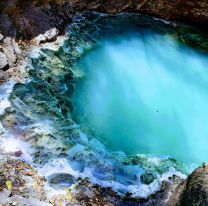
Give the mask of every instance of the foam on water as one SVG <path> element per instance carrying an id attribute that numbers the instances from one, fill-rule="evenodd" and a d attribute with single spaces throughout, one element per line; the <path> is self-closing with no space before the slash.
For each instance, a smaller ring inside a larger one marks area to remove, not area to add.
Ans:
<path id="1" fill-rule="evenodd" d="M 101 148 L 91 149 L 89 147 L 78 144 L 73 147 L 69 150 L 69 158 L 61 158 L 53 159 L 38 169 L 39 174 L 48 177 L 55 173 L 66 173 L 71 175 L 78 179 L 78 177 L 85 178 L 89 178 L 92 184 L 98 184 L 104 187 L 111 187 L 115 191 L 122 195 L 129 192 L 135 197 L 141 197 L 145 198 L 159 190 L 161 186 L 163 181 L 171 181 L 168 179 L 174 175 L 176 175 L 184 180 L 187 177 L 183 173 L 176 170 L 175 168 L 171 167 L 165 172 L 162 174 L 157 174 L 155 180 L 150 184 L 143 184 L 140 180 L 140 176 L 145 172 L 140 165 L 128 165 L 125 167 L 120 164 L 120 161 L 115 161 L 115 157 L 112 153 L 108 153 L 105 149 L 104 145 L 97 140 L 96 139 Z M 52 196 L 56 194 L 62 194 L 66 191 L 61 190 L 55 190 L 48 184 L 45 185 L 46 190 L 50 191 Z M 152 165 L 158 161 L 158 164 L 161 164 L 161 159 L 154 157 L 149 159 L 149 161 L 152 161 Z M 116 174 L 115 170 L 120 170 L 120 175 Z M 77 158 L 81 156 L 81 159 Z M 74 188 L 73 184 L 71 187 Z M 131 178 L 134 177 L 134 180 Z"/>
<path id="2" fill-rule="evenodd" d="M 13 87 L 15 83 L 15 81 L 9 81 L 5 83 L 0 86 L 0 115 L 2 115 L 4 113 L 5 109 L 9 107 L 10 105 L 10 103 L 8 99 L 9 96 L 12 91 Z"/>
<path id="3" fill-rule="evenodd" d="M 32 160 L 32 158 L 31 154 L 33 151 L 33 150 L 30 145 L 30 144 L 22 140 L 18 139 L 10 132 L 6 129 L 4 127 L 0 121 L 0 136 L 1 134 L 0 143 L 0 155 L 2 154 L 9 153 L 17 151 L 21 151 L 23 153 L 22 154 L 21 158 L 29 162 L 33 161 Z M 9 97 L 11 93 L 16 82 L 11 80 L 10 80 L 0 86 L 0 116 L 4 114 L 5 110 L 11 106 L 11 104 L 9 100 Z"/>
<path id="4" fill-rule="evenodd" d="M 123 151 L 129 154 L 150 154 L 173 157 L 180 161 L 190 164 L 208 161 L 208 129 L 207 125 L 208 119 L 208 73 L 207 69 L 208 63 L 208 57 L 191 49 L 181 44 L 166 36 L 145 32 L 123 35 L 117 38 L 104 41 L 100 47 L 85 55 L 79 63 L 79 67 L 83 74 L 83 79 L 77 86 L 74 97 L 74 118 L 83 126 L 88 128 L 110 148 L 115 151 Z"/>

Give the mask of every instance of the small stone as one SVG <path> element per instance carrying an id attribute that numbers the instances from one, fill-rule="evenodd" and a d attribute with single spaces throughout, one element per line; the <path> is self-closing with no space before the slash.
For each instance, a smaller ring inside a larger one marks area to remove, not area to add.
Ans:
<path id="1" fill-rule="evenodd" d="M 14 153 L 15 158 L 16 157 L 20 157 L 22 155 L 22 151 L 20 150 L 15 152 Z"/>
<path id="2" fill-rule="evenodd" d="M 51 186 L 56 189 L 64 189 L 70 187 L 73 183 L 74 185 L 74 183 L 76 179 L 71 175 L 67 173 L 55 173 L 48 177 L 48 180 Z"/>
<path id="3" fill-rule="evenodd" d="M 141 175 L 141 181 L 142 183 L 147 185 L 151 184 L 154 180 L 155 178 L 153 174 L 149 172 L 145 172 L 145 173 Z"/>

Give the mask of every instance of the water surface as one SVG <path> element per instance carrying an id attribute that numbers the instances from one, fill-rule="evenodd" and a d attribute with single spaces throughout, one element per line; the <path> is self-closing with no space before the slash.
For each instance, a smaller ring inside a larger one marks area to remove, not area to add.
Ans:
<path id="1" fill-rule="evenodd" d="M 97 138 L 101 139 L 110 149 L 123 151 L 129 154 L 148 154 L 168 156 L 187 163 L 199 163 L 203 161 L 208 161 L 208 60 L 207 56 L 197 52 L 175 41 L 169 37 L 147 32 L 146 34 L 142 32 L 123 35 L 119 37 L 103 41 L 100 47 L 86 54 L 81 60 L 79 64 L 79 68 L 83 73 L 83 79 L 77 84 L 75 93 L 73 98 L 74 114 L 76 121 L 82 125 L 91 129 Z"/>

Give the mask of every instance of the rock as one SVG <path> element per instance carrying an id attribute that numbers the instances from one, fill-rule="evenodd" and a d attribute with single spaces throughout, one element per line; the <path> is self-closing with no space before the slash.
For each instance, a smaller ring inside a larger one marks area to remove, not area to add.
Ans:
<path id="1" fill-rule="evenodd" d="M 135 198 L 130 195 L 132 194 L 125 194 L 127 195 L 121 197 L 116 193 L 109 187 L 104 187 L 94 184 L 96 185 L 91 185 L 89 179 L 90 178 L 80 179 L 76 186 L 76 193 L 74 194 L 76 199 L 78 203 L 85 205 L 89 205 L 84 203 L 92 202 L 96 202 L 96 205 L 117 206 L 167 206 L 166 204 L 168 199 L 170 195 L 181 182 L 182 181 L 184 181 L 179 177 L 174 175 L 168 180 L 170 181 L 163 181 L 160 190 L 146 198 Z"/>
<path id="2" fill-rule="evenodd" d="M 12 22 L 11 16 L 2 12 L 0 12 L 0 30 L 2 35 L 7 36 L 12 36 L 14 37 L 16 33 L 16 29 Z M 0 5 L 1 3 L 3 1 L 0 1 Z M 1 8 L 1 4 L 0 6 Z"/>
<path id="3" fill-rule="evenodd" d="M 57 38 L 59 32 L 58 31 L 56 28 L 53 28 L 47 31 L 43 34 L 38 35 L 34 40 L 35 40 L 35 43 L 39 44 L 49 42 L 55 41 Z"/>
<path id="4" fill-rule="evenodd" d="M 2 47 L 0 44 L 0 70 L 6 71 L 7 70 L 11 67 L 17 62 L 18 56 L 22 55 L 21 54 L 21 51 L 19 47 L 17 42 L 13 39 L 9 37 L 7 37 L 3 40 Z M 0 80 L 2 78 L 2 74 L 1 76 Z"/>
<path id="5" fill-rule="evenodd" d="M 22 52 L 21 51 L 18 44 L 15 40 L 16 39 L 12 39 L 12 43 L 11 41 L 13 49 L 15 54 L 17 55 L 21 55 Z"/>
<path id="6" fill-rule="evenodd" d="M 0 47 L 3 51 L 7 58 L 9 66 L 11 67 L 17 60 L 17 56 L 21 54 L 21 50 L 20 50 L 18 45 L 15 40 L 9 37 L 6 37 L 3 41 L 3 46 Z"/>
<path id="7" fill-rule="evenodd" d="M 44 36 L 45 36 L 48 42 L 55 41 L 58 35 L 58 30 L 55 28 L 53 28 L 45 32 Z"/>
<path id="8" fill-rule="evenodd" d="M 188 176 L 189 177 L 178 186 L 173 194 L 167 204 L 167 206 L 204 206 L 208 205 L 208 165 L 204 164 L 203 166 L 196 169 L 192 174 Z"/>
<path id="9" fill-rule="evenodd" d="M 9 79 L 10 76 L 8 72 L 1 70 L 0 71 L 0 84 L 4 83 L 5 82 Z"/>
<path id="10" fill-rule="evenodd" d="M 142 183 L 147 185 L 151 184 L 154 180 L 155 178 L 153 174 L 149 172 L 147 172 L 141 175 L 141 181 Z"/>
<path id="11" fill-rule="evenodd" d="M 16 157 L 20 157 L 22 155 L 22 151 L 20 150 L 16 151 L 14 153 L 15 158 Z"/>
<path id="12" fill-rule="evenodd" d="M 42 34 L 41 34 L 37 36 L 34 40 L 36 44 L 45 43 L 47 41 L 46 37 Z"/>
<path id="13" fill-rule="evenodd" d="M 64 189 L 70 187 L 73 183 L 74 185 L 74 183 L 76 179 L 71 175 L 67 173 L 57 173 L 50 175 L 48 178 L 50 184 L 53 188 L 60 189 Z"/>
<path id="14" fill-rule="evenodd" d="M 0 70 L 5 70 L 3 71 L 7 70 L 8 66 L 8 62 L 7 57 L 4 53 L 0 52 Z"/>

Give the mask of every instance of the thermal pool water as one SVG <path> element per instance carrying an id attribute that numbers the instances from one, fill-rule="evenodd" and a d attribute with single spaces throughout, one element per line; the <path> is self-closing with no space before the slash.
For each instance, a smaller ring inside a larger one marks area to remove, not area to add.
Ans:
<path id="1" fill-rule="evenodd" d="M 119 36 L 115 38 L 102 41 L 99 47 L 85 54 L 81 59 L 78 66 L 83 75 L 82 80 L 77 83 L 75 93 L 73 97 L 74 119 L 85 128 L 97 137 L 113 151 L 122 151 L 128 154 L 147 154 L 163 156 L 169 156 L 185 163 L 200 163 L 208 160 L 208 60 L 207 56 L 179 43 L 167 36 L 143 31 Z"/>
<path id="2" fill-rule="evenodd" d="M 66 30 L 66 37 L 57 50 L 53 48 L 44 48 L 31 52 L 29 63 L 29 79 L 24 83 L 13 83 L 0 88 L 4 93 L 0 99 L 0 111 L 1 115 L 0 133 L 4 132 L 4 138 L 0 143 L 1 149 L 6 152 L 17 150 L 23 152 L 22 158 L 30 163 L 42 175 L 48 179 L 46 187 L 51 195 L 51 187 L 55 193 L 78 184 L 77 179 L 89 179 L 90 183 L 109 188 L 121 195 L 131 194 L 131 197 L 138 197 L 145 198 L 161 189 L 162 183 L 174 181 L 176 176 L 183 180 L 195 168 L 208 160 L 208 129 L 206 125 L 208 121 L 208 96 L 207 92 L 208 82 L 207 68 L 208 62 L 208 55 L 178 42 L 183 41 L 205 51 L 207 43 L 203 33 L 199 31 L 184 25 L 173 26 L 165 22 L 141 15 L 133 14 L 106 15 L 96 13 L 76 17 Z M 17 133 L 24 131 L 18 142 L 5 127 L 14 128 Z M 61 181 L 54 183 L 54 178 Z"/>

